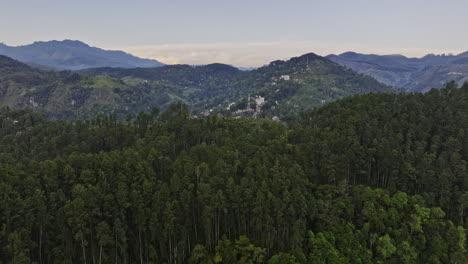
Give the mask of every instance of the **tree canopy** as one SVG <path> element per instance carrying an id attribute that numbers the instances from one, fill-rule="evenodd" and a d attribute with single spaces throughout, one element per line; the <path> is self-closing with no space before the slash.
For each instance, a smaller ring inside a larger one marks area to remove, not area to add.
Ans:
<path id="1" fill-rule="evenodd" d="M 0 111 L 0 263 L 311 263 L 369 263 L 467 263 L 466 236 L 468 197 L 467 161 L 468 157 L 468 84 L 459 89 L 449 87 L 424 94 L 372 94 L 349 97 L 308 113 L 290 124 L 266 120 L 235 119 L 214 115 L 200 119 L 192 118 L 186 105 L 177 103 L 161 113 L 158 109 L 122 120 L 116 114 L 98 115 L 91 119 L 70 121 L 48 121 L 40 114 L 29 111 L 15 111 L 5 108 Z"/>

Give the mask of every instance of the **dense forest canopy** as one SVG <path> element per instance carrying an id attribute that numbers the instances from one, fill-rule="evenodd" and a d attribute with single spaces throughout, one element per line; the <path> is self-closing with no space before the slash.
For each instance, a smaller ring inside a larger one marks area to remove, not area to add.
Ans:
<path id="1" fill-rule="evenodd" d="M 399 263 L 467 263 L 466 237 L 468 198 L 468 83 L 458 90 L 453 82 L 441 90 L 433 90 L 426 94 L 369 94 L 349 97 L 304 114 L 296 121 L 289 124 L 262 119 L 235 119 L 214 115 L 200 119 L 192 118 L 186 105 L 174 104 L 161 114 L 158 109 L 121 119 L 116 114 L 100 115 L 88 120 L 64 121 L 48 121 L 40 114 L 26 110 L 15 111 L 5 108 L 0 111 L 0 263 L 267 263 L 272 264 L 305 263 L 352 264 Z"/>

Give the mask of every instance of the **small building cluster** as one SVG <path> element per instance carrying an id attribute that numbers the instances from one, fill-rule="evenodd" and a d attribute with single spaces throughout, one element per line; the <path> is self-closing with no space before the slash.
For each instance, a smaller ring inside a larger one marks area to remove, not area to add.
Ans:
<path id="1" fill-rule="evenodd" d="M 255 118 L 261 113 L 261 108 L 266 102 L 265 97 L 260 96 L 258 95 L 253 98 L 253 101 L 255 101 L 255 109 L 251 107 L 251 104 L 250 104 L 252 97 L 251 99 L 250 94 L 247 99 L 247 101 L 248 103 L 246 108 L 244 109 L 240 109 L 234 112 L 236 118 L 240 117 L 242 115 L 248 114 L 252 114 L 252 117 Z M 231 105 L 229 105 L 228 108 L 229 109 Z"/>
<path id="2" fill-rule="evenodd" d="M 34 97 L 30 97 L 29 100 L 29 102 L 33 108 L 37 108 L 39 105 L 36 101 L 35 103 Z"/>

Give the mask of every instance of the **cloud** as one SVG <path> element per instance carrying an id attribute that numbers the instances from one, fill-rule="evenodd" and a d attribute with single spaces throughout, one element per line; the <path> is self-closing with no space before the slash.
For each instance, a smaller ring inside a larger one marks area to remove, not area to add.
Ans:
<path id="1" fill-rule="evenodd" d="M 384 47 L 376 48 L 358 44 L 348 43 L 331 43 L 308 41 L 279 41 L 277 42 L 230 43 L 204 43 L 182 44 L 143 45 L 120 47 L 112 47 L 112 49 L 123 50 L 139 57 L 155 59 L 167 64 L 185 64 L 198 65 L 218 62 L 245 67 L 256 67 L 264 65 L 274 60 L 285 59 L 311 52 L 324 56 L 330 54 L 337 54 L 348 51 L 354 51 L 363 53 L 384 54 L 400 54 L 413 57 L 418 57 L 430 53 L 438 54 L 448 52 L 444 51 L 425 48 L 391 47 Z M 462 51 L 454 51 L 457 53 Z"/>
<path id="2" fill-rule="evenodd" d="M 199 44 L 172 44 L 122 47 L 117 47 L 117 49 L 121 49 L 137 56 L 156 59 L 168 64 L 176 64 L 180 63 L 189 64 L 204 64 L 217 62 L 230 64 L 238 66 L 260 66 L 276 59 L 283 59 L 309 52 L 313 49 L 305 43 L 270 42 L 272 43 L 221 43 Z"/>

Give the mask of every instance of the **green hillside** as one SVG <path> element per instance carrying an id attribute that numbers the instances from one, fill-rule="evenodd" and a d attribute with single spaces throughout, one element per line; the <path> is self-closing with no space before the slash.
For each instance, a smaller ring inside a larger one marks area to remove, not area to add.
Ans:
<path id="1" fill-rule="evenodd" d="M 0 55 L 0 106 L 7 106 L 13 109 L 20 109 L 29 108 L 46 113 L 48 118 L 59 119 L 89 118 L 97 113 L 114 113 L 123 114 L 130 113 L 135 114 L 141 111 L 147 111 L 155 107 L 166 108 L 170 103 L 181 101 L 179 94 L 190 92 L 186 90 L 182 91 L 182 87 L 175 87 L 169 84 L 155 82 L 150 84 L 141 81 L 126 79 L 122 80 L 105 76 L 86 76 L 68 71 L 59 72 L 45 71 L 35 69 L 6 57 Z"/>
<path id="2" fill-rule="evenodd" d="M 172 103 L 182 102 L 188 105 L 194 115 L 206 115 L 214 112 L 229 116 L 268 117 L 278 116 L 284 118 L 297 115 L 298 113 L 350 95 L 374 92 L 395 92 L 396 90 L 382 84 L 371 78 L 351 71 L 315 54 L 307 54 L 287 61 L 274 61 L 268 65 L 252 71 L 241 71 L 231 66 L 220 64 L 213 64 L 202 66 L 177 65 L 154 68 L 105 68 L 89 69 L 76 73 L 68 71 L 58 72 L 41 71 L 4 57 L 0 57 L 0 106 L 7 106 L 13 109 L 31 108 L 43 112 L 51 119 L 65 119 L 88 118 L 97 113 L 116 113 L 122 118 L 128 113 L 135 115 L 141 111 L 148 111 L 155 107 L 165 110 Z M 254 98 L 264 98 L 257 108 Z M 250 94 L 251 101 L 247 102 Z"/>
<path id="3" fill-rule="evenodd" d="M 240 71 L 233 67 L 221 64 L 214 64 L 195 67 L 184 65 L 167 66 L 149 69 L 127 69 L 107 68 L 89 69 L 80 72 L 84 74 L 94 76 L 102 74 L 121 79 L 128 79 L 137 78 L 149 83 L 169 83 L 177 87 L 182 87 L 194 93 L 180 95 L 189 105 L 195 114 L 209 110 L 230 116 L 237 116 L 239 110 L 243 111 L 242 116 L 254 116 L 271 117 L 276 115 L 281 117 L 292 116 L 298 113 L 350 95 L 374 92 L 396 92 L 397 90 L 378 82 L 370 77 L 354 72 L 315 54 L 310 53 L 285 61 L 275 61 L 263 67 L 248 72 Z M 254 99 L 258 96 L 264 98 L 264 103 L 257 113 L 253 111 L 246 111 L 249 105 L 254 109 Z M 246 102 L 250 94 L 251 102 Z"/>
<path id="4" fill-rule="evenodd" d="M 302 56 L 285 61 L 276 61 L 271 63 L 267 66 L 260 68 L 254 72 L 251 72 L 247 83 L 255 83 L 256 85 L 247 89 L 243 96 L 247 93 L 253 96 L 260 96 L 264 98 L 265 102 L 258 110 L 258 116 L 271 118 L 273 116 L 285 117 L 292 116 L 296 116 L 298 113 L 322 106 L 325 104 L 350 95 L 378 92 L 399 92 L 397 90 L 382 84 L 370 77 L 356 73 L 324 58 L 313 54 L 307 54 Z"/>

